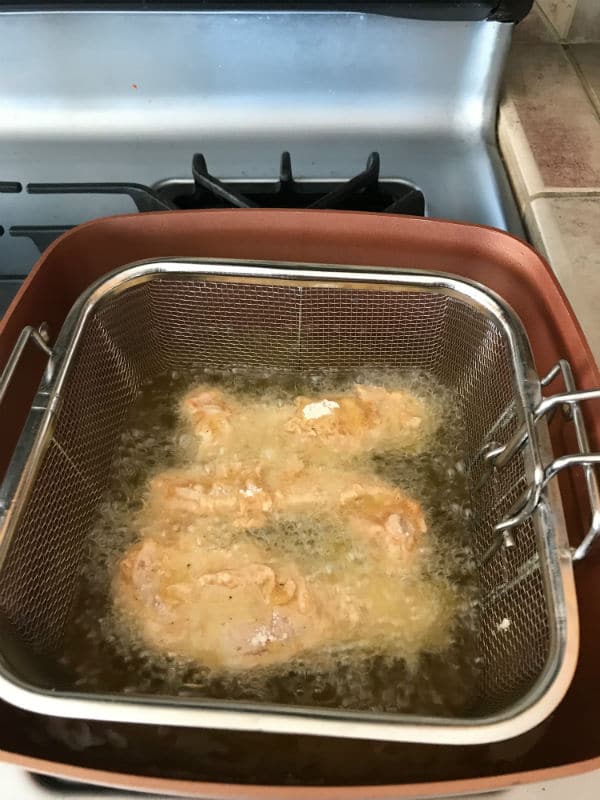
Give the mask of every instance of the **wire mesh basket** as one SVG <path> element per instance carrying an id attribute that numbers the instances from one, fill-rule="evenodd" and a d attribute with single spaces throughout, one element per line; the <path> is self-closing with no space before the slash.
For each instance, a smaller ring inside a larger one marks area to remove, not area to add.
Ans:
<path id="1" fill-rule="evenodd" d="M 52 349 L 45 330 L 24 330 L 0 382 L 1 401 L 28 341 L 34 340 L 49 356 L 48 366 L 0 494 L 0 696 L 15 705 L 49 714 L 108 720 L 437 743 L 478 743 L 510 737 L 536 725 L 554 709 L 569 685 L 577 659 L 578 627 L 572 565 L 555 474 L 568 464 L 582 465 L 593 509 L 592 527 L 575 557 L 583 557 L 598 532 L 598 490 L 593 469 L 600 457 L 590 453 L 578 401 L 599 396 L 600 391 L 576 392 L 567 363 L 563 362 L 541 381 L 535 371 L 528 342 L 518 319 L 500 299 L 480 286 L 442 274 L 309 265 L 174 261 L 145 263 L 125 268 L 94 285 L 75 305 Z M 56 662 L 77 591 L 79 570 L 86 540 L 108 485 L 115 447 L 142 383 L 168 369 L 183 371 L 199 364 L 211 368 L 242 366 L 307 371 L 316 369 L 378 367 L 403 371 L 425 371 L 454 393 L 466 424 L 464 452 L 472 509 L 471 543 L 481 590 L 479 652 L 482 668 L 480 699 L 468 718 L 440 718 L 173 697 L 86 693 L 58 683 Z M 545 416 L 556 407 L 569 408 L 582 452 L 552 460 Z M 541 389 L 561 372 L 568 391 L 543 400 Z M 510 619 L 510 629 L 498 636 L 498 621 Z"/>

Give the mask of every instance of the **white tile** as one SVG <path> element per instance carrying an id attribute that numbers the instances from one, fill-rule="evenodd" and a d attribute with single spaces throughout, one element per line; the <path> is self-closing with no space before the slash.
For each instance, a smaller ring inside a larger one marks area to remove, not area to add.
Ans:
<path id="1" fill-rule="evenodd" d="M 596 112 L 600 115 L 600 42 L 576 44 L 569 45 L 568 52 L 580 71 L 583 83 L 596 108 Z M 600 0 L 598 0 L 599 6 L 600 11 Z"/>
<path id="2" fill-rule="evenodd" d="M 573 65 L 559 44 L 533 44 L 513 44 L 507 66 L 501 110 L 501 141 L 507 150 L 506 159 L 512 151 L 521 175 L 512 177 L 518 188 L 520 180 L 528 195 L 532 196 L 542 191 L 600 189 L 600 119 Z"/>
<path id="3" fill-rule="evenodd" d="M 599 0 L 577 0 L 574 11 L 571 23 L 566 36 L 567 41 L 578 42 L 600 41 L 600 4 Z"/>
<path id="4" fill-rule="evenodd" d="M 593 196 L 559 196 L 534 199 L 526 211 L 525 218 L 532 242 L 548 260 L 555 272 L 577 316 L 596 359 L 600 364 L 600 194 Z"/>
<path id="5" fill-rule="evenodd" d="M 512 99 L 506 98 L 501 105 L 498 120 L 498 139 L 500 150 L 508 172 L 519 207 L 523 211 L 531 196 L 535 195 L 544 190 L 544 184 L 528 141 L 526 132 L 522 124 L 516 107 Z"/>
<path id="6" fill-rule="evenodd" d="M 537 4 L 534 4 L 529 14 L 520 22 L 515 27 L 513 38 L 515 42 L 552 42 L 558 40 L 558 35 L 546 16 Z"/>
<path id="7" fill-rule="evenodd" d="M 554 27 L 561 38 L 567 35 L 571 24 L 577 2 L 577 0 L 537 0 L 538 4 Z"/>

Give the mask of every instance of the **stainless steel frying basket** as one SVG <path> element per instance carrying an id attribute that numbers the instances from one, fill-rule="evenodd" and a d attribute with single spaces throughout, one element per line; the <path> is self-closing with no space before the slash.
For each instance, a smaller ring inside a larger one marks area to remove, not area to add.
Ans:
<path id="1" fill-rule="evenodd" d="M 527 339 L 518 320 L 499 298 L 477 285 L 442 274 L 320 266 L 175 261 L 142 264 L 123 269 L 94 285 L 74 307 L 52 349 L 46 331 L 25 330 L 0 382 L 0 401 L 28 341 L 35 340 L 49 355 L 48 366 L 0 495 L 0 695 L 16 705 L 49 714 L 124 721 L 443 743 L 479 743 L 513 736 L 542 721 L 560 701 L 570 682 L 577 657 L 578 629 L 572 567 L 555 473 L 573 462 L 583 466 L 593 509 L 592 526 L 576 556 L 584 555 L 599 530 L 598 492 L 593 466 L 600 458 L 590 453 L 578 402 L 600 392 L 576 392 L 568 365 L 563 362 L 543 381 L 536 375 Z M 184 370 L 199 367 L 249 366 L 290 369 L 377 367 L 426 371 L 456 393 L 466 425 L 464 448 L 472 506 L 471 541 L 481 588 L 479 655 L 483 667 L 478 699 L 469 718 L 431 718 L 178 698 L 85 694 L 60 683 L 54 667 L 75 598 L 84 545 L 107 486 L 116 445 L 142 381 L 167 369 Z M 577 432 L 581 453 L 552 460 L 545 415 L 557 406 L 568 407 Z M 567 391 L 544 401 L 542 386 L 562 373 Z"/>

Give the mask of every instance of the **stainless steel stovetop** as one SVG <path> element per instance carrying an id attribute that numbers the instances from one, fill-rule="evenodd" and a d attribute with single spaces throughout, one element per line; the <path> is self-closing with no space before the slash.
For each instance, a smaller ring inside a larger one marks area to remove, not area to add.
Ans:
<path id="1" fill-rule="evenodd" d="M 3 69 L 0 84 L 0 298 L 6 302 L 40 254 L 40 246 L 27 234 L 32 228 L 61 229 L 99 216 L 136 211 L 132 198 L 122 194 L 33 194 L 31 184 L 54 182 L 132 182 L 152 186 L 170 179 L 188 179 L 192 154 L 203 152 L 215 176 L 232 181 L 277 180 L 281 152 L 291 152 L 296 178 L 308 180 L 346 179 L 363 169 L 369 152 L 380 152 L 382 180 L 406 179 L 423 191 L 430 216 L 472 221 L 522 233 L 519 217 L 497 148 L 495 128 L 498 89 L 512 26 L 494 21 L 451 22 L 400 18 L 374 14 L 334 12 L 294 12 L 102 11 L 0 12 Z"/>

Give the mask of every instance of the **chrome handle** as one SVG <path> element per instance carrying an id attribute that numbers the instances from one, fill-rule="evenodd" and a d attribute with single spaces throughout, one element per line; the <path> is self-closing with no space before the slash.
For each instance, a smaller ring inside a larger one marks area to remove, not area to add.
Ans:
<path id="1" fill-rule="evenodd" d="M 573 561 L 582 560 L 600 534 L 600 490 L 595 467 L 600 464 L 600 453 L 592 453 L 580 403 L 592 399 L 600 399 L 600 388 L 588 390 L 577 390 L 572 370 L 568 361 L 561 359 L 540 382 L 542 387 L 550 385 L 558 376 L 562 375 L 566 391 L 542 399 L 531 414 L 531 419 L 534 425 L 545 416 L 551 416 L 557 408 L 562 407 L 566 415 L 574 424 L 577 441 L 578 452 L 557 457 L 549 465 L 537 470 L 533 482 L 495 527 L 499 535 L 490 549 L 490 555 L 503 545 L 509 547 L 514 546 L 514 539 L 509 532 L 528 518 L 538 506 L 542 491 L 550 481 L 564 469 L 576 466 L 583 468 L 591 512 L 591 521 L 587 532 L 579 546 L 572 551 Z M 486 454 L 490 469 L 501 469 L 520 451 L 528 440 L 528 426 L 523 424 L 505 445 L 491 447 Z"/>
<path id="2" fill-rule="evenodd" d="M 587 443 L 587 435 L 585 431 L 585 425 L 578 404 L 583 401 L 591 399 L 600 399 L 600 389 L 584 390 L 579 390 L 574 389 L 545 398 L 537 406 L 533 414 L 534 423 L 555 410 L 558 406 L 567 406 L 571 407 L 578 437 L 578 446 L 582 448 L 579 439 L 579 430 L 583 431 Z M 494 466 L 501 468 L 520 450 L 527 440 L 527 429 L 523 425 L 506 444 L 489 450 L 486 457 L 492 460 Z M 569 376 L 571 385 L 575 386 L 570 364 L 565 360 L 561 360 L 541 382 L 542 386 L 548 385 L 560 372 L 563 376 L 566 386 Z M 553 376 L 548 381 L 549 376 Z"/>
<path id="3" fill-rule="evenodd" d="M 40 389 L 35 397 L 29 413 L 30 425 L 26 426 L 14 452 L 9 466 L 0 487 L 0 528 L 5 522 L 10 511 L 20 478 L 24 473 L 29 453 L 47 416 L 47 395 Z M 47 378 L 51 368 L 53 351 L 49 344 L 49 333 L 47 324 L 43 323 L 37 328 L 28 325 L 21 332 L 0 377 L 0 404 L 4 399 L 17 369 L 22 356 L 30 340 L 47 355 L 49 360 L 46 369 Z"/>
<path id="4" fill-rule="evenodd" d="M 561 359 L 542 381 L 542 385 L 548 385 L 561 373 L 567 393 L 555 395 L 540 403 L 538 410 L 545 404 L 544 413 L 560 405 L 567 406 L 568 414 L 574 423 L 579 453 L 558 457 L 547 468 L 545 472 L 544 485 L 563 469 L 574 466 L 581 466 L 583 469 L 591 512 L 590 526 L 587 533 L 572 555 L 574 562 L 583 559 L 600 534 L 600 490 L 595 465 L 600 464 L 600 454 L 590 452 L 589 438 L 579 401 L 600 398 L 600 389 L 581 391 L 577 391 L 571 367 L 568 361 Z"/>
<path id="5" fill-rule="evenodd" d="M 27 326 L 22 330 L 0 377 L 0 404 L 3 400 L 18 366 L 20 360 L 26 347 L 30 340 L 34 342 L 49 358 L 52 356 L 52 350 L 49 345 L 49 333 L 47 323 L 42 323 L 37 329 L 32 326 Z"/>

